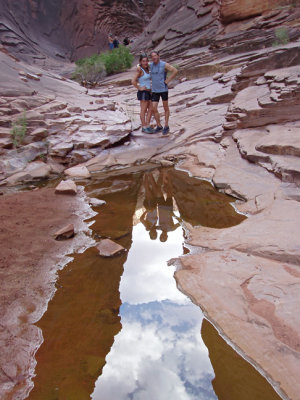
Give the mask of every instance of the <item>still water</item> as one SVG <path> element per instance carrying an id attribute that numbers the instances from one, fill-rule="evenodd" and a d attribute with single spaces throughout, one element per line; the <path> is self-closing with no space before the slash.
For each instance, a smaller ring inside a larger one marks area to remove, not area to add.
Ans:
<path id="1" fill-rule="evenodd" d="M 99 179 L 89 185 L 86 189 L 90 196 L 103 199 L 108 203 L 99 209 L 92 226 L 95 239 L 109 237 L 124 246 L 128 251 L 120 256 L 112 258 L 101 258 L 95 248 L 88 249 L 84 254 L 76 254 L 73 261 L 59 273 L 58 289 L 39 325 L 43 333 L 44 341 L 36 356 L 37 364 L 33 390 L 28 399 L 45 400 L 211 400 L 274 400 L 279 398 L 267 381 L 250 365 L 229 347 L 208 321 L 204 319 L 201 310 L 177 289 L 173 276 L 175 267 L 167 265 L 168 260 L 188 252 L 184 245 L 183 220 L 192 224 L 222 228 L 240 223 L 245 218 L 235 213 L 230 203 L 232 199 L 215 191 L 210 184 L 190 177 L 181 171 L 165 170 Z"/>
<path id="2" fill-rule="evenodd" d="M 159 399 L 198 399 L 200 395 L 205 399 L 216 399 L 210 382 L 214 376 L 212 367 L 209 361 L 207 349 L 201 338 L 200 332 L 203 317 L 199 308 L 195 306 L 177 289 L 173 277 L 174 269 L 167 266 L 167 261 L 175 255 L 182 253 L 182 228 L 170 233 L 167 243 L 163 243 L 158 239 L 151 241 L 143 225 L 139 224 L 133 229 L 133 244 L 124 267 L 124 273 L 121 280 L 120 289 L 122 305 L 120 310 L 122 330 L 118 335 L 107 359 L 102 375 L 96 382 L 96 387 L 92 396 L 94 400 L 101 399 L 138 400 Z"/>

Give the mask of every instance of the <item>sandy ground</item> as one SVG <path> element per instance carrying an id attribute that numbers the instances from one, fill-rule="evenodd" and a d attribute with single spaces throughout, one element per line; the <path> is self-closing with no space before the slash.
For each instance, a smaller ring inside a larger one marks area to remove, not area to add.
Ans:
<path id="1" fill-rule="evenodd" d="M 88 230 L 88 226 L 82 221 L 93 214 L 91 210 L 86 204 L 82 188 L 77 196 L 56 195 L 51 187 L 38 190 L 23 192 L 8 195 L 0 196 L 0 306 L 0 399 L 17 399 L 29 391 L 28 378 L 32 376 L 35 364 L 34 355 L 42 340 L 41 332 L 38 327 L 31 325 L 39 320 L 46 308 L 49 300 L 55 291 L 55 275 L 57 271 L 67 260 L 66 254 L 70 254 L 75 250 L 79 251 L 91 243 L 91 239 L 83 232 Z M 77 234 L 74 239 L 62 242 L 55 241 L 52 234 L 69 223 L 74 223 Z M 27 360 L 31 360 L 30 366 Z"/>

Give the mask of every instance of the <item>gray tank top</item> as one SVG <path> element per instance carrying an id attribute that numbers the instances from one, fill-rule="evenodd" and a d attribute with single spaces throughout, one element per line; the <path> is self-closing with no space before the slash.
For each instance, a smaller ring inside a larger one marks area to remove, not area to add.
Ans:
<path id="1" fill-rule="evenodd" d="M 165 82 L 167 75 L 165 68 L 166 63 L 163 61 L 159 61 L 159 63 L 157 64 L 152 63 L 150 67 L 152 82 L 152 92 L 160 93 L 161 92 L 167 92 L 168 88 Z"/>
<path id="2" fill-rule="evenodd" d="M 143 73 L 143 75 L 142 76 L 138 78 L 139 85 L 142 87 L 146 87 L 149 90 L 151 90 L 151 78 L 150 73 L 148 73 L 141 67 L 140 67 Z"/>

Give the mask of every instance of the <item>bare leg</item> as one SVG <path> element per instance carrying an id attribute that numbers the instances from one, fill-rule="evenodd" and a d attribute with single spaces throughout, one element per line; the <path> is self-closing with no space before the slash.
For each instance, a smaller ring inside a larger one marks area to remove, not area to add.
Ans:
<path id="1" fill-rule="evenodd" d="M 160 119 L 160 115 L 158 111 L 158 102 L 152 102 L 153 112 L 157 125 L 158 126 L 160 127 L 161 125 Z"/>
<path id="2" fill-rule="evenodd" d="M 148 105 L 147 114 L 146 120 L 147 126 L 150 126 L 150 124 L 153 112 L 152 101 L 148 101 Z"/>
<path id="3" fill-rule="evenodd" d="M 172 184 L 171 177 L 167 169 L 162 171 L 163 177 L 163 186 L 164 190 L 167 195 L 167 197 L 173 197 L 173 189 Z"/>
<path id="4" fill-rule="evenodd" d="M 147 127 L 146 118 L 146 113 L 148 106 L 148 101 L 146 101 L 142 100 L 141 102 L 140 100 L 140 116 L 142 127 Z"/>
<path id="5" fill-rule="evenodd" d="M 152 174 L 149 174 L 148 178 L 149 180 L 149 184 L 152 186 L 153 192 L 155 196 L 155 197 L 159 197 L 161 193 L 161 190 L 160 192 L 159 187 L 154 178 Z"/>
<path id="6" fill-rule="evenodd" d="M 169 110 L 169 108 L 168 101 L 163 101 L 163 105 L 165 113 L 165 125 L 166 127 L 169 126 L 170 108 Z"/>
<path id="7" fill-rule="evenodd" d="M 150 193 L 151 193 L 150 189 L 149 178 L 148 172 L 147 171 L 144 175 L 144 183 L 145 193 L 145 197 L 148 198 Z"/>

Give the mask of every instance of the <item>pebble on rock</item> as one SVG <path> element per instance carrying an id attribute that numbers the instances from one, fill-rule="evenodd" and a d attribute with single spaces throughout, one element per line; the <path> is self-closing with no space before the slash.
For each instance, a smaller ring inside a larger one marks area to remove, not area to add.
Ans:
<path id="1" fill-rule="evenodd" d="M 213 76 L 213 80 L 218 80 L 224 76 L 224 73 L 217 73 Z"/>
<path id="2" fill-rule="evenodd" d="M 76 167 L 72 167 L 64 171 L 65 175 L 67 175 L 71 177 L 82 178 L 90 178 L 91 176 L 91 175 L 88 169 L 84 166 L 74 166 Z"/>
<path id="3" fill-rule="evenodd" d="M 92 206 L 96 207 L 101 206 L 106 204 L 107 203 L 103 200 L 95 198 L 90 198 L 89 200 L 89 204 Z"/>
<path id="4" fill-rule="evenodd" d="M 75 231 L 73 223 L 68 225 L 58 231 L 54 234 L 55 240 L 60 241 L 69 239 L 74 237 L 75 235 Z"/>
<path id="5" fill-rule="evenodd" d="M 107 257 L 112 257 L 118 255 L 124 251 L 127 250 L 122 246 L 109 239 L 104 239 L 100 241 L 100 242 L 97 246 L 100 256 Z"/>
<path id="6" fill-rule="evenodd" d="M 40 81 L 40 77 L 36 74 L 28 73 L 30 72 L 19 71 L 19 75 L 22 77 L 23 77 L 37 81 Z"/>
<path id="7" fill-rule="evenodd" d="M 166 160 L 161 160 L 160 162 L 161 166 L 166 167 L 170 167 L 174 166 L 174 163 L 172 161 Z"/>
<path id="8" fill-rule="evenodd" d="M 59 183 L 60 184 L 56 187 L 55 192 L 57 194 L 63 194 L 76 195 L 77 193 L 77 187 L 75 183 L 71 180 L 67 180 Z"/>

